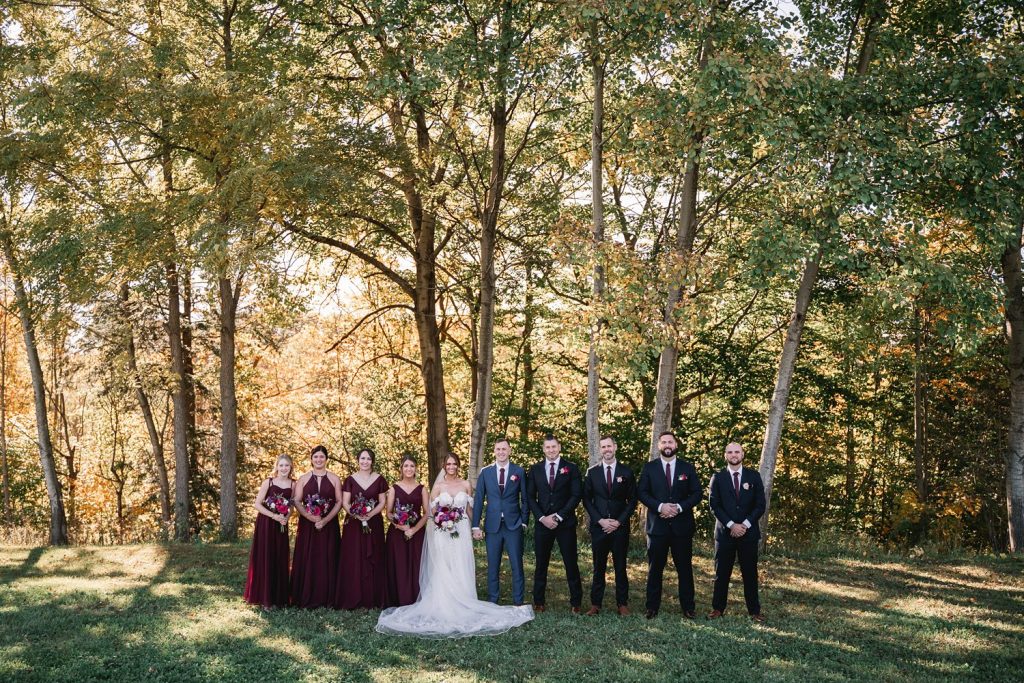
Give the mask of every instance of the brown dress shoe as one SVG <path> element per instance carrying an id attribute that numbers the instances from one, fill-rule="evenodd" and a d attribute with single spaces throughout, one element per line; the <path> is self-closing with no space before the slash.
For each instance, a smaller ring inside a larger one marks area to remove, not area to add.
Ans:
<path id="1" fill-rule="evenodd" d="M 619 605 L 617 609 L 620 616 L 629 616 L 631 612 L 630 612 L 629 608 L 625 605 Z"/>
<path id="2" fill-rule="evenodd" d="M 575 615 L 581 614 L 580 613 L 580 607 L 576 606 L 572 606 L 571 609 L 571 613 Z"/>
<path id="3" fill-rule="evenodd" d="M 591 608 L 586 612 L 586 616 L 595 616 L 599 614 L 600 610 L 601 609 L 597 606 L 591 606 Z"/>
<path id="4" fill-rule="evenodd" d="M 656 610 L 648 609 L 645 613 L 645 618 L 649 620 L 654 618 L 656 617 L 658 613 Z"/>
<path id="5" fill-rule="evenodd" d="M 751 619 L 755 622 L 760 623 L 764 623 L 766 620 L 764 615 L 760 613 L 751 615 Z"/>
<path id="6" fill-rule="evenodd" d="M 534 604 L 533 607 L 535 613 L 541 613 L 545 611 L 545 605 L 539 604 Z"/>
<path id="7" fill-rule="evenodd" d="M 707 619 L 710 620 L 719 618 L 723 616 L 723 611 L 715 609 L 707 615 Z"/>

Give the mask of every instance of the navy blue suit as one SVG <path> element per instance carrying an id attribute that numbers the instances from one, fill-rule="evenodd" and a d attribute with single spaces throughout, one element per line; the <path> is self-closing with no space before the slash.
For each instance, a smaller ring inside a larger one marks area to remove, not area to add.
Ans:
<path id="1" fill-rule="evenodd" d="M 523 604 L 525 589 L 523 562 L 523 529 L 528 520 L 529 512 L 525 498 L 525 473 L 522 467 L 510 462 L 506 464 L 504 488 L 500 487 L 498 467 L 493 464 L 481 469 L 477 480 L 473 509 L 472 528 L 481 528 L 480 520 L 482 515 L 488 563 L 488 600 L 497 604 L 500 591 L 499 581 L 502 555 L 507 549 L 511 566 L 513 584 L 512 593 L 513 603 L 517 605 Z"/>
<path id="2" fill-rule="evenodd" d="M 692 543 L 695 528 L 693 510 L 701 501 L 702 489 L 694 465 L 676 457 L 671 487 L 666 479 L 663 461 L 660 457 L 644 465 L 638 486 L 638 498 L 648 508 L 646 530 L 648 537 L 648 550 L 649 568 L 647 584 L 646 609 L 657 613 L 661 605 L 663 575 L 670 549 L 678 577 L 680 603 L 684 612 L 694 612 L 695 600 L 692 560 Z M 660 517 L 658 507 L 663 504 L 678 504 L 682 511 L 670 520 Z"/>
<path id="3" fill-rule="evenodd" d="M 763 483 L 758 471 L 743 466 L 740 474 L 738 495 L 732 476 L 726 467 L 712 477 L 709 496 L 711 508 L 716 517 L 715 538 L 715 577 L 712 608 L 724 612 L 726 607 L 729 584 L 734 564 L 738 558 L 743 579 L 745 600 L 749 615 L 761 614 L 757 582 L 757 562 L 758 542 L 761 536 L 758 522 L 766 510 L 766 501 Z M 746 520 L 752 525 L 742 538 L 733 538 L 728 527 L 728 523 L 741 524 Z"/>

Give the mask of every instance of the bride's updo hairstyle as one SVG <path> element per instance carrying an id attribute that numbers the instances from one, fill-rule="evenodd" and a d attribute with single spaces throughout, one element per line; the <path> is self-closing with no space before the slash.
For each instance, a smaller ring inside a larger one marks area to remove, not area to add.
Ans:
<path id="1" fill-rule="evenodd" d="M 445 469 L 449 460 L 454 460 L 457 467 L 457 475 L 460 468 L 461 470 L 461 460 L 457 454 L 453 453 L 449 453 L 444 460 L 444 466 L 442 470 L 447 477 L 446 469 Z"/>

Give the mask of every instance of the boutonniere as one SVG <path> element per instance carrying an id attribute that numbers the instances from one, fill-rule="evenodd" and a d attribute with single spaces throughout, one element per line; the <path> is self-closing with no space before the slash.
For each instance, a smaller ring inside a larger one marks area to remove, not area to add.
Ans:
<path id="1" fill-rule="evenodd" d="M 749 490 L 750 486 L 749 482 L 745 483 L 743 483 L 742 488 L 745 490 Z"/>
<path id="2" fill-rule="evenodd" d="M 684 481 L 687 479 L 687 475 L 685 473 L 679 475 L 678 478 L 679 481 Z"/>
<path id="3" fill-rule="evenodd" d="M 567 474 L 570 472 L 569 471 L 568 467 L 564 467 L 564 466 L 558 471 L 562 474 Z"/>
<path id="4" fill-rule="evenodd" d="M 618 476 L 616 479 L 616 480 L 618 483 L 622 483 L 623 479 L 623 477 L 622 476 Z"/>
<path id="5" fill-rule="evenodd" d="M 513 482 L 518 481 L 518 475 L 514 474 L 512 474 L 511 476 L 510 474 L 509 480 Z"/>

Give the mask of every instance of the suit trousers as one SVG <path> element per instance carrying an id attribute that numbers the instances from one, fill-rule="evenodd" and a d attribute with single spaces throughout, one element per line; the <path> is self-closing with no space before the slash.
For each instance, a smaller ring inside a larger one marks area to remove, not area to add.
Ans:
<path id="1" fill-rule="evenodd" d="M 534 575 L 533 598 L 534 604 L 545 605 L 548 569 L 554 544 L 557 540 L 565 568 L 569 591 L 571 606 L 580 607 L 582 600 L 582 583 L 578 563 L 577 528 L 560 525 L 552 530 L 539 523 L 535 525 L 535 545 L 536 565 Z"/>
<path id="2" fill-rule="evenodd" d="M 695 610 L 695 600 L 692 555 L 693 538 L 692 533 L 679 534 L 670 532 L 664 535 L 648 535 L 648 551 L 649 567 L 646 596 L 646 609 L 656 611 L 660 609 L 662 596 L 663 576 L 670 550 L 678 578 L 679 598 L 682 609 L 691 612 Z"/>
<path id="3" fill-rule="evenodd" d="M 745 603 L 749 614 L 753 615 L 761 613 L 758 591 L 757 558 L 758 554 L 758 540 L 749 533 L 738 540 L 726 532 L 715 540 L 715 575 L 712 605 L 713 609 L 725 611 L 730 580 L 735 563 L 738 558 L 743 582 Z"/>
<path id="4" fill-rule="evenodd" d="M 592 541 L 592 551 L 594 571 L 590 598 L 593 606 L 602 607 L 606 585 L 606 573 L 609 551 L 612 555 L 615 579 L 616 606 L 628 606 L 629 594 L 629 586 L 627 570 L 627 556 L 629 544 L 629 524 L 621 526 L 611 534 L 605 534 L 600 538 Z"/>
<path id="5" fill-rule="evenodd" d="M 512 596 L 513 604 L 520 605 L 524 603 L 525 586 L 523 564 L 523 529 L 509 529 L 503 522 L 497 531 L 487 534 L 485 541 L 488 565 L 488 600 L 497 604 L 499 597 L 499 579 L 503 552 L 507 552 L 510 560 L 512 579 Z"/>

